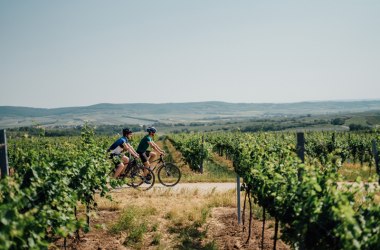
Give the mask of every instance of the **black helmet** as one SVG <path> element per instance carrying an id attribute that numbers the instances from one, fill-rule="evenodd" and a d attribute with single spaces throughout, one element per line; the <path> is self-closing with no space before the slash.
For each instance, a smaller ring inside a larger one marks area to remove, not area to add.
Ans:
<path id="1" fill-rule="evenodd" d="M 125 136 L 132 133 L 132 132 L 129 128 L 125 128 L 121 131 L 123 132 L 123 136 Z"/>
<path id="2" fill-rule="evenodd" d="M 155 133 L 158 131 L 153 127 L 148 127 L 146 131 L 149 133 Z"/>

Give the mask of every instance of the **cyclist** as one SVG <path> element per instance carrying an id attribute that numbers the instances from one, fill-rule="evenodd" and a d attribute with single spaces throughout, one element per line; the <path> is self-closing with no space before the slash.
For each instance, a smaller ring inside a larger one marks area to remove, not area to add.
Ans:
<path id="1" fill-rule="evenodd" d="M 140 157 L 145 167 L 150 167 L 150 161 L 153 161 L 157 156 L 157 152 L 146 150 L 150 147 L 149 146 L 160 154 L 165 156 L 165 152 L 153 141 L 154 136 L 157 131 L 154 127 L 148 127 L 146 131 L 149 133 L 143 137 L 140 142 L 136 150 Z"/>
<path id="2" fill-rule="evenodd" d="M 114 174 L 114 178 L 116 178 L 123 172 L 129 161 L 128 157 L 123 154 L 127 151 L 130 152 L 135 158 L 139 158 L 139 155 L 132 147 L 129 142 L 132 136 L 132 132 L 129 128 L 125 128 L 122 130 L 123 136 L 117 140 L 108 148 L 107 152 L 110 152 L 110 158 L 116 166 L 116 169 Z"/>

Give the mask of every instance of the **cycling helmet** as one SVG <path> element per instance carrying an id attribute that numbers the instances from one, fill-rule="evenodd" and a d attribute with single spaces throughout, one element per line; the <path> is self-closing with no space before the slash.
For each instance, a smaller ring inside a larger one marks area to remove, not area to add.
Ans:
<path id="1" fill-rule="evenodd" d="M 125 128 L 121 131 L 123 132 L 123 136 L 127 135 L 132 133 L 132 132 L 129 128 Z"/>
<path id="2" fill-rule="evenodd" d="M 146 131 L 149 133 L 155 133 L 158 131 L 153 127 L 148 127 Z"/>

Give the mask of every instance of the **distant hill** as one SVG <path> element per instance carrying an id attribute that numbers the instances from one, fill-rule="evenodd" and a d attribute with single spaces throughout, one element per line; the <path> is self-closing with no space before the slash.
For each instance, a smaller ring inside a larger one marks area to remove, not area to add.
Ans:
<path id="1" fill-rule="evenodd" d="M 340 113 L 347 113 L 362 112 L 380 110 L 380 100 L 369 100 L 367 101 L 334 101 L 312 102 L 286 103 L 242 103 L 208 102 L 172 103 L 153 104 L 143 103 L 121 104 L 111 104 L 105 103 L 82 107 L 68 107 L 48 109 L 42 108 L 19 107 L 13 106 L 0 106 L 0 128 L 6 128 L 35 125 L 58 126 L 71 126 L 80 125 L 87 121 L 97 124 L 124 124 L 128 123 L 137 124 L 147 124 L 155 122 L 169 123 L 202 121 L 223 120 L 228 120 L 248 118 L 257 118 L 308 115 L 318 115 Z"/>

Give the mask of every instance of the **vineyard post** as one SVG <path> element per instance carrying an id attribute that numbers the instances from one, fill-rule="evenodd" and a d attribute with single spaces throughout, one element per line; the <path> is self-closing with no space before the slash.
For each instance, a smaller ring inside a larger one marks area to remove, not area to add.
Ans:
<path id="1" fill-rule="evenodd" d="M 304 163 L 304 159 L 305 145 L 304 133 L 302 132 L 298 132 L 297 135 L 297 154 L 300 159 L 301 159 L 302 163 Z"/>
<path id="2" fill-rule="evenodd" d="M 304 133 L 302 132 L 298 132 L 297 135 L 297 144 L 296 149 L 298 157 L 301 159 L 302 163 L 304 163 L 305 159 L 304 152 L 305 154 L 305 142 Z M 298 179 L 301 180 L 301 178 L 302 174 L 300 170 L 298 173 Z"/>
<path id="3" fill-rule="evenodd" d="M 237 173 L 237 184 L 236 188 L 237 196 L 237 210 L 238 224 L 241 224 L 241 208 L 240 208 L 241 206 L 240 199 L 241 201 L 240 196 L 241 191 L 240 182 L 240 177 Z"/>
<path id="4" fill-rule="evenodd" d="M 4 129 L 0 130 L 0 160 L 1 174 L 2 178 L 4 178 L 8 175 L 9 175 L 8 163 L 7 152 L 7 148 L 6 133 Z"/>
<path id="5" fill-rule="evenodd" d="M 203 165 L 204 151 L 204 135 L 202 135 L 202 145 L 201 156 L 200 169 L 200 173 L 203 174 Z"/>
<path id="6" fill-rule="evenodd" d="M 377 149 L 376 140 L 374 140 L 376 139 L 372 140 L 372 146 L 373 154 L 375 159 L 376 171 L 378 175 L 379 179 L 378 181 L 380 185 L 380 174 L 379 157 L 379 153 Z"/>

